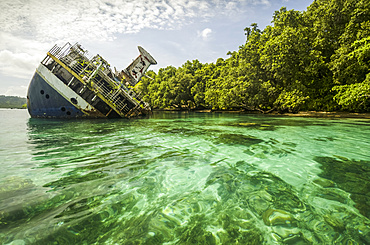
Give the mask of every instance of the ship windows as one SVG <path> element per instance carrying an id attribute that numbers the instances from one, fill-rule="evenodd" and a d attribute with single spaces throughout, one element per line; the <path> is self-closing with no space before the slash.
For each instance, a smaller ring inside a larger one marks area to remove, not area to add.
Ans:
<path id="1" fill-rule="evenodd" d="M 45 94 L 45 91 L 44 90 L 40 90 L 40 94 L 43 95 Z M 47 94 L 45 95 L 46 99 L 49 99 L 50 98 L 49 94 Z"/>
<path id="2" fill-rule="evenodd" d="M 66 111 L 66 115 L 69 116 L 72 114 L 70 113 L 72 112 L 68 111 L 67 112 L 65 107 L 61 107 L 61 111 L 65 112 Z"/>
<path id="3" fill-rule="evenodd" d="M 78 102 L 75 98 L 71 98 L 71 101 L 73 104 L 77 104 Z"/>

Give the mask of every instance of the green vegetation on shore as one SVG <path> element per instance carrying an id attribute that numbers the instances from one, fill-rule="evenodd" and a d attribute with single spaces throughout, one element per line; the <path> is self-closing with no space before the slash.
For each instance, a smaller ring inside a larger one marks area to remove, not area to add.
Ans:
<path id="1" fill-rule="evenodd" d="M 0 108 L 16 108 L 23 109 L 27 107 L 26 102 L 26 98 L 24 98 L 16 96 L 10 96 L 0 95 Z"/>
<path id="2" fill-rule="evenodd" d="M 188 61 L 179 68 L 171 66 L 161 69 L 156 73 L 150 70 L 147 75 L 155 79 L 143 78 L 136 88 L 140 90 L 145 99 L 155 109 L 174 108 L 181 109 L 220 109 L 231 110 L 238 109 L 262 111 L 295 112 L 303 110 L 364 112 L 370 112 L 370 2 L 366 0 L 316 0 L 303 12 L 282 8 L 273 14 L 272 24 L 261 31 L 255 23 L 245 29 L 246 43 L 240 46 L 238 51 L 229 52 L 230 57 L 226 59 L 219 58 L 215 63 L 202 64 L 198 60 Z"/>

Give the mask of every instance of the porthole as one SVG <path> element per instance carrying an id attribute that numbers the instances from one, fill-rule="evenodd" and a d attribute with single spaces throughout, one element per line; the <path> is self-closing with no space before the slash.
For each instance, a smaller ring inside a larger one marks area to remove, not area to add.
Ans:
<path id="1" fill-rule="evenodd" d="M 77 104 L 78 103 L 76 99 L 75 98 L 71 98 L 71 102 L 74 104 Z"/>
<path id="2" fill-rule="evenodd" d="M 67 115 L 71 115 L 71 112 L 69 111 L 66 112 Z"/>
<path id="3" fill-rule="evenodd" d="M 63 107 L 62 106 L 61 111 L 66 111 L 66 109 L 67 108 Z"/>
<path id="4" fill-rule="evenodd" d="M 50 98 L 49 94 L 47 94 L 45 95 L 46 99 L 49 99 Z"/>
<path id="5" fill-rule="evenodd" d="M 45 93 L 44 90 L 40 90 L 40 93 L 43 94 Z"/>

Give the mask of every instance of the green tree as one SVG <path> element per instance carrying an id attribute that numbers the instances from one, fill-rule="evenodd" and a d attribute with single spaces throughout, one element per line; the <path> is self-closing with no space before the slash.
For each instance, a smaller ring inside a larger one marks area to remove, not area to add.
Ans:
<path id="1" fill-rule="evenodd" d="M 370 2 L 363 0 L 316 0 L 303 12 L 281 8 L 272 15 L 272 25 L 260 30 L 255 22 L 244 29 L 246 40 L 237 51 L 228 52 L 228 59 L 218 58 L 215 63 L 203 64 L 196 60 L 185 62 L 181 67 L 177 68 L 170 66 L 159 70 L 158 74 L 150 73 L 153 80 L 145 78 L 138 85 L 138 89 L 142 91 L 145 100 L 151 103 L 154 108 L 170 108 L 193 109 L 201 108 L 258 110 L 264 112 L 268 112 L 272 110 L 296 112 L 300 110 L 333 110 L 338 109 L 356 111 L 369 111 L 369 65 L 370 57 L 369 53 L 370 21 Z"/>

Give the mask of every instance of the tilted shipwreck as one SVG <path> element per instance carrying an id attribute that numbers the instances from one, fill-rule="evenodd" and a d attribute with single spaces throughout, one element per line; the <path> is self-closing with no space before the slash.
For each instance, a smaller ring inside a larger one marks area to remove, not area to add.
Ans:
<path id="1" fill-rule="evenodd" d="M 49 51 L 38 67 L 29 85 L 27 96 L 27 105 L 29 113 L 31 117 L 52 118 L 128 118 L 147 114 L 151 112 L 150 105 L 144 102 L 141 98 L 132 88 L 138 83 L 150 65 L 157 63 L 153 57 L 146 51 L 142 47 L 138 47 L 140 54 L 127 68 L 121 71 L 112 71 L 108 62 L 99 55 L 88 59 L 88 52 L 82 48 L 80 44 L 73 44 L 68 43 L 61 47 L 56 45 Z"/>

